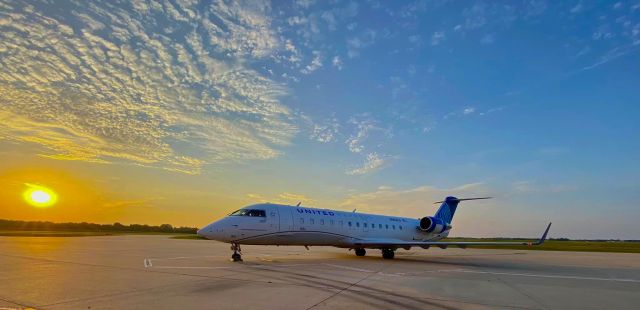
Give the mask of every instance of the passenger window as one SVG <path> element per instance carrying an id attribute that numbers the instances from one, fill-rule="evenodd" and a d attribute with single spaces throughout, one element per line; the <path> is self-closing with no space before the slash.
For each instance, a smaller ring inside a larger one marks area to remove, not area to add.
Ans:
<path id="1" fill-rule="evenodd" d="M 395 230 L 395 225 L 392 225 L 392 229 Z"/>
<path id="2" fill-rule="evenodd" d="M 300 218 L 300 224 L 304 224 L 304 218 Z"/>
<path id="3" fill-rule="evenodd" d="M 402 226 L 400 225 L 399 224 L 399 229 L 402 230 Z"/>
<path id="4" fill-rule="evenodd" d="M 375 223 L 374 225 L 372 222 L 371 227 L 375 229 Z"/>
<path id="5" fill-rule="evenodd" d="M 324 225 L 324 219 L 320 219 L 320 225 Z"/>
<path id="6" fill-rule="evenodd" d="M 352 224 L 349 220 L 348 225 L 349 226 L 350 226 L 351 228 Z"/>
<path id="7" fill-rule="evenodd" d="M 367 229 L 367 223 L 363 223 L 365 229 L 366 227 Z"/>
<path id="8" fill-rule="evenodd" d="M 309 221 L 312 226 L 314 223 L 314 219 L 312 218 L 310 218 Z"/>
<path id="9" fill-rule="evenodd" d="M 356 222 L 356 227 L 360 227 L 360 226 L 359 222 Z"/>
<path id="10" fill-rule="evenodd" d="M 382 224 L 379 224 L 379 229 L 382 229 Z"/>
<path id="11" fill-rule="evenodd" d="M 330 220 L 330 225 L 334 226 L 332 225 L 334 225 L 334 220 Z"/>
<path id="12" fill-rule="evenodd" d="M 389 229 L 389 225 L 387 224 L 385 224 L 385 228 L 388 229 Z"/>

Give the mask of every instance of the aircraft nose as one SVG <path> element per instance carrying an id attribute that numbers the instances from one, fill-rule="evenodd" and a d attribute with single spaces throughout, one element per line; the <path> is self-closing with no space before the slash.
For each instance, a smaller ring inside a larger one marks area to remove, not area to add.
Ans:
<path id="1" fill-rule="evenodd" d="M 197 235 L 198 235 L 205 238 L 209 238 L 212 232 L 213 232 L 212 225 L 214 224 L 209 224 L 202 228 L 197 231 Z"/>
<path id="2" fill-rule="evenodd" d="M 213 239 L 217 240 L 222 230 L 219 221 L 218 222 L 214 222 L 198 230 L 197 233 L 198 235 L 208 239 Z"/>

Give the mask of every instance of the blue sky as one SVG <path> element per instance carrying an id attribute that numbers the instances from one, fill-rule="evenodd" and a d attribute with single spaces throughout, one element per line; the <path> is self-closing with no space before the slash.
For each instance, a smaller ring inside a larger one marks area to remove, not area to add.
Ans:
<path id="1" fill-rule="evenodd" d="M 637 220 L 640 216 L 638 95 L 640 54 L 640 1 L 587 1 L 304 1 L 248 2 L 168 1 L 127 2 L 95 1 L 90 4 L 56 1 L 55 5 L 34 1 L 0 1 L 0 141 L 5 171 L 36 163 L 100 182 L 98 191 L 110 194 L 95 213 L 96 220 L 112 221 L 115 213 L 130 221 L 144 221 L 139 208 L 153 208 L 159 222 L 177 218 L 184 224 L 204 224 L 203 214 L 222 214 L 240 206 L 261 200 L 295 203 L 299 200 L 313 206 L 417 216 L 435 211 L 430 203 L 446 195 L 495 195 L 494 201 L 474 203 L 459 213 L 457 235 L 535 235 L 550 218 L 558 236 L 640 238 Z"/>

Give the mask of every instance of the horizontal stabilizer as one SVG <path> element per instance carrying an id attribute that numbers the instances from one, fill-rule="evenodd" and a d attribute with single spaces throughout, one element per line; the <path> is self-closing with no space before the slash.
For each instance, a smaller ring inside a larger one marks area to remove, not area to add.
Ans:
<path id="1" fill-rule="evenodd" d="M 468 198 L 458 198 L 450 197 L 452 198 L 447 197 L 450 198 L 444 201 L 442 201 L 434 202 L 434 204 L 442 203 L 446 201 L 451 202 L 457 202 L 471 200 L 478 200 L 487 199 L 491 199 L 494 197 L 486 197 Z"/>

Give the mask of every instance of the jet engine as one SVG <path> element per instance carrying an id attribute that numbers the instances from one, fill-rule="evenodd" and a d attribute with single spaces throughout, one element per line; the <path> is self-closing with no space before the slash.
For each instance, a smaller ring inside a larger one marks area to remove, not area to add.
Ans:
<path id="1" fill-rule="evenodd" d="M 420 220 L 420 227 L 419 225 L 420 230 L 431 233 L 441 233 L 447 230 L 451 230 L 451 225 L 450 225 L 446 223 L 441 219 L 428 216 L 421 219 Z"/>

